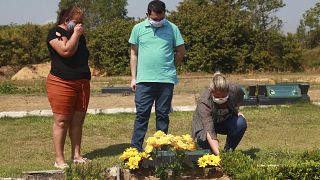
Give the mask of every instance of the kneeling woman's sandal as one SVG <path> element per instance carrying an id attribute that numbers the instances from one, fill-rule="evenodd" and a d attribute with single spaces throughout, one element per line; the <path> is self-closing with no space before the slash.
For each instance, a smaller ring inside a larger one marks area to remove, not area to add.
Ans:
<path id="1" fill-rule="evenodd" d="M 59 169 L 63 170 L 69 167 L 69 165 L 65 163 L 64 163 L 60 165 L 58 165 L 55 161 L 54 166 L 55 167 Z"/>
<path id="2" fill-rule="evenodd" d="M 76 159 L 73 160 L 73 163 L 86 163 L 92 161 L 86 158 L 82 158 L 78 160 Z"/>

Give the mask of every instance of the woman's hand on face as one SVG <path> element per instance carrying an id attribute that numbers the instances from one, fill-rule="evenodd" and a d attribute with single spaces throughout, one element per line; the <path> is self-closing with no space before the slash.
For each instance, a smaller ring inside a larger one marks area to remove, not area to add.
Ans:
<path id="1" fill-rule="evenodd" d="M 84 30 L 83 26 L 81 25 L 83 24 L 76 24 L 76 26 L 74 28 L 74 33 L 75 33 L 80 36 L 83 34 Z"/>

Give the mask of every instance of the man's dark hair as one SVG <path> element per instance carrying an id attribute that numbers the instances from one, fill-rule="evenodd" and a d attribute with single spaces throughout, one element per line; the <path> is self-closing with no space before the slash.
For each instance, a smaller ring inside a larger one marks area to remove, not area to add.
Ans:
<path id="1" fill-rule="evenodd" d="M 166 7 L 165 3 L 159 0 L 155 0 L 151 1 L 148 5 L 148 10 L 147 10 L 149 15 L 152 13 L 150 12 L 154 12 L 158 14 L 165 12 L 166 8 Z"/>

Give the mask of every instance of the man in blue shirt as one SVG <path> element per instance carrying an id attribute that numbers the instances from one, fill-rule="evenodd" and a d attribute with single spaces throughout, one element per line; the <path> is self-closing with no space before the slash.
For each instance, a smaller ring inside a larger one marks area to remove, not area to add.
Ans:
<path id="1" fill-rule="evenodd" d="M 174 85 L 178 83 L 176 71 L 176 66 L 182 63 L 185 51 L 184 41 L 177 26 L 169 21 L 165 17 L 165 3 L 159 0 L 152 0 L 148 6 L 147 19 L 135 25 L 131 33 L 129 41 L 131 45 L 131 56 L 130 60 L 131 72 L 131 88 L 135 93 L 136 115 L 133 136 L 131 141 L 131 145 L 141 151 L 143 151 L 142 145 L 146 134 L 152 106 L 155 100 L 156 124 L 156 129 L 168 133 L 169 117 L 168 115 L 170 111 Z"/>

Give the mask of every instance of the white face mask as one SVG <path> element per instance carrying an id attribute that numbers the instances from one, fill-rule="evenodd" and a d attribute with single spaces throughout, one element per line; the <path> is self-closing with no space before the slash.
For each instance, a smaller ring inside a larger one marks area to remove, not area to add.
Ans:
<path id="1" fill-rule="evenodd" d="M 163 25 L 167 20 L 165 18 L 160 21 L 155 21 L 150 18 L 149 17 L 149 21 L 151 25 L 157 28 L 158 28 L 162 26 L 163 26 Z"/>
<path id="2" fill-rule="evenodd" d="M 228 96 L 227 96 L 223 98 L 218 98 L 212 97 L 213 101 L 214 102 L 218 104 L 222 104 L 226 102 L 227 102 L 228 98 Z"/>

